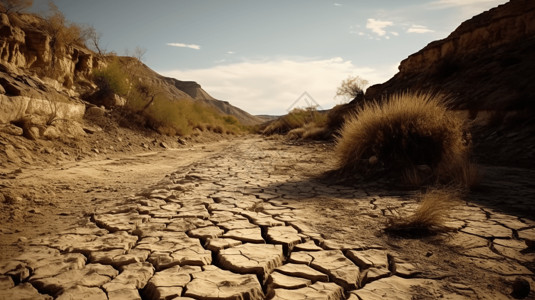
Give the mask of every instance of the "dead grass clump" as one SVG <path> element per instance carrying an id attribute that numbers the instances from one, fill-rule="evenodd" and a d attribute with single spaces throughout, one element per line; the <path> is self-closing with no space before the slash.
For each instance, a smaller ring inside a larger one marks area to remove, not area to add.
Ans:
<path id="1" fill-rule="evenodd" d="M 309 107 L 304 109 L 300 108 L 293 109 L 291 112 L 269 123 L 265 129 L 261 132 L 266 135 L 281 134 L 286 134 L 292 130 L 298 128 L 304 127 L 306 124 L 313 123 L 317 124 L 319 126 L 324 124 L 326 120 L 326 116 L 318 111 L 313 107 Z"/>
<path id="2" fill-rule="evenodd" d="M 382 172 L 400 179 L 405 182 L 416 182 L 423 184 L 438 182 L 445 183 L 459 183 L 465 185 L 463 173 L 468 163 L 469 143 L 466 132 L 466 123 L 446 108 L 444 97 L 427 94 L 410 94 L 406 93 L 393 96 L 385 102 L 379 103 L 366 103 L 361 107 L 348 119 L 340 132 L 340 136 L 337 140 L 336 153 L 338 160 L 338 168 L 344 173 L 350 173 L 359 172 L 365 175 Z"/>
<path id="3" fill-rule="evenodd" d="M 420 204 L 412 214 L 408 215 L 402 215 L 395 210 L 391 210 L 392 214 L 388 219 L 385 230 L 386 232 L 403 236 L 420 236 L 431 235 L 436 233 L 448 231 L 449 229 L 445 224 L 452 208 L 460 202 L 456 191 L 450 190 L 433 190 L 421 195 Z"/>

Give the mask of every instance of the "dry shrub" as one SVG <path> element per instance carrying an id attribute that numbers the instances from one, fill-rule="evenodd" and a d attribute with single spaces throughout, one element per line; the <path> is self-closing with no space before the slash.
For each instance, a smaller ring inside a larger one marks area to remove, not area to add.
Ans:
<path id="1" fill-rule="evenodd" d="M 266 135 L 281 134 L 286 134 L 292 130 L 298 128 L 303 127 L 307 124 L 314 123 L 320 126 L 326 122 L 326 116 L 318 111 L 313 107 L 309 107 L 304 109 L 300 108 L 293 109 L 291 112 L 271 122 L 262 132 L 262 133 Z"/>
<path id="2" fill-rule="evenodd" d="M 428 235 L 440 232 L 444 232 L 449 230 L 445 223 L 452 208 L 460 202 L 456 191 L 452 190 L 432 190 L 420 196 L 420 201 L 419 205 L 413 213 L 409 215 L 401 215 L 395 210 L 391 210 L 392 216 L 388 218 L 385 230 L 390 233 L 405 236 L 417 236 Z"/>
<path id="3" fill-rule="evenodd" d="M 366 103 L 361 107 L 349 118 L 340 132 L 335 151 L 338 159 L 338 168 L 344 173 L 360 173 L 365 175 L 376 174 L 380 172 L 402 179 L 405 183 L 416 182 L 423 184 L 439 182 L 467 184 L 462 175 L 469 164 L 469 144 L 466 123 L 452 112 L 447 109 L 444 97 L 430 94 L 411 94 L 405 93 L 393 96 L 385 102 L 380 103 L 376 102 Z"/>

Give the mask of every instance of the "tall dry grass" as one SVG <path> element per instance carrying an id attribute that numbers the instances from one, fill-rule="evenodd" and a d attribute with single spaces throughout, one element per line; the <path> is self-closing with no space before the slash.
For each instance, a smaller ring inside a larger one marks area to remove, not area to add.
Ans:
<path id="1" fill-rule="evenodd" d="M 420 202 L 417 208 L 410 215 L 401 215 L 396 210 L 390 212 L 394 213 L 388 218 L 385 230 L 390 233 L 407 236 L 419 236 L 432 234 L 449 230 L 445 224 L 452 209 L 461 202 L 458 197 L 458 192 L 454 190 L 432 190 L 425 193 L 420 196 Z"/>
<path id="2" fill-rule="evenodd" d="M 393 96 L 383 102 L 364 103 L 346 122 L 340 132 L 335 149 L 338 160 L 338 168 L 344 173 L 352 173 L 357 172 L 368 175 L 378 170 L 400 178 L 403 182 L 411 184 L 444 183 L 452 183 L 468 185 L 470 181 L 465 177 L 473 171 L 466 170 L 470 166 L 469 159 L 469 141 L 466 122 L 447 109 L 447 99 L 441 95 L 404 93 Z"/>

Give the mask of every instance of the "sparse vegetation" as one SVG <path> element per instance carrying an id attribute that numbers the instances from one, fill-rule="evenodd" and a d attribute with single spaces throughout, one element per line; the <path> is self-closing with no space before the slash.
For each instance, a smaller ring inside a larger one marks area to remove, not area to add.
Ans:
<path id="1" fill-rule="evenodd" d="M 266 135 L 279 134 L 286 134 L 292 131 L 297 129 L 302 128 L 303 134 L 305 129 L 311 129 L 316 128 L 323 127 L 326 121 L 326 115 L 317 111 L 315 107 L 304 108 L 298 108 L 294 109 L 289 113 L 273 121 L 267 125 L 267 127 L 262 130 L 262 133 Z M 295 135 L 298 131 L 294 131 Z"/>
<path id="2" fill-rule="evenodd" d="M 87 39 L 87 31 L 81 26 L 75 23 L 69 22 L 64 15 L 54 3 L 55 2 L 49 1 L 49 12 L 45 17 L 44 30 L 51 36 L 50 47 L 54 54 L 61 50 L 64 46 L 71 46 L 75 45 L 84 46 Z"/>
<path id="3" fill-rule="evenodd" d="M 126 75 L 123 71 L 119 60 L 115 59 L 108 64 L 108 66 L 102 69 L 96 70 L 93 73 L 93 80 L 98 87 L 98 91 L 93 95 L 95 99 L 102 99 L 113 94 L 116 94 L 122 96 L 126 96 L 129 90 L 129 88 Z"/>
<path id="4" fill-rule="evenodd" d="M 0 3 L 0 11 L 7 14 L 15 12 L 16 13 L 18 13 L 25 10 L 26 9 L 30 8 L 33 4 L 33 0 L 1 0 Z"/>
<path id="5" fill-rule="evenodd" d="M 352 99 L 364 94 L 364 88 L 368 85 L 368 81 L 357 76 L 349 76 L 348 78 L 342 81 L 336 92 L 336 96 L 344 97 L 348 99 Z"/>
<path id="6" fill-rule="evenodd" d="M 104 100 L 116 94 L 123 97 L 127 100 L 124 108 L 125 114 L 132 114 L 144 124 L 162 134 L 172 136 L 177 135 L 184 136 L 192 134 L 194 129 L 202 131 L 210 131 L 222 134 L 235 134 L 246 130 L 234 116 L 222 115 L 209 106 L 187 99 L 172 99 L 155 85 L 136 77 L 133 64 L 127 60 L 116 57 L 108 63 L 107 67 L 93 72 L 93 79 L 99 88 L 96 92 L 85 97 L 91 102 L 102 106 Z"/>
<path id="7" fill-rule="evenodd" d="M 447 218 L 452 208 L 459 202 L 456 191 L 448 190 L 431 190 L 421 196 L 419 206 L 409 215 L 401 215 L 397 210 L 390 210 L 391 214 L 388 218 L 385 230 L 390 233 L 398 235 L 415 237 L 419 236 L 428 235 L 449 230 L 446 224 Z"/>
<path id="8" fill-rule="evenodd" d="M 454 183 L 468 186 L 471 181 L 466 178 L 465 174 L 474 172 L 466 169 L 471 166 L 469 162 L 469 138 L 465 122 L 447 109 L 444 97 L 430 94 L 409 94 L 405 93 L 394 96 L 382 103 L 367 103 L 358 109 L 346 123 L 342 129 L 335 148 L 338 161 L 338 167 L 342 173 L 359 173 L 366 176 L 379 172 L 399 178 L 406 183 L 418 184 L 441 183 Z"/>

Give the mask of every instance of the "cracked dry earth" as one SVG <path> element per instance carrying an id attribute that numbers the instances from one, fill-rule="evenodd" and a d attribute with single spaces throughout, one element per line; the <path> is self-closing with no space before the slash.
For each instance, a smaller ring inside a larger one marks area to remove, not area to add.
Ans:
<path id="1" fill-rule="evenodd" d="M 330 145 L 312 144 L 296 146 L 257 137 L 228 142 L 225 147 L 167 175 L 158 183 L 134 195 L 100 202 L 91 213 L 67 229 L 30 238 L 24 245 L 24 250 L 0 261 L 0 299 L 331 299 L 371 300 L 376 299 L 509 299 L 516 279 L 526 280 L 533 288 L 535 223 L 531 203 L 535 190 L 533 171 L 490 168 L 480 191 L 468 195 L 464 201 L 453 206 L 448 224 L 452 232 L 419 239 L 407 239 L 385 235 L 382 230 L 386 214 L 396 208 L 402 215 L 416 208 L 415 192 L 386 190 L 372 184 L 356 186 L 338 185 L 317 178 L 333 165 Z M 526 298 L 535 299 L 532 291 Z"/>

